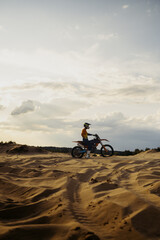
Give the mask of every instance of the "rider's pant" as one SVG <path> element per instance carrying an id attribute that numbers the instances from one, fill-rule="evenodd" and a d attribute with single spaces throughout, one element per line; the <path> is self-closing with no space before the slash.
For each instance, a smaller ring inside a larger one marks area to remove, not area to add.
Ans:
<path id="1" fill-rule="evenodd" d="M 84 145 L 88 146 L 88 150 L 91 151 L 92 147 L 92 142 L 87 139 L 83 139 L 83 141 Z"/>
<path id="2" fill-rule="evenodd" d="M 91 151 L 93 145 L 99 142 L 98 141 L 97 139 L 90 140 L 86 139 L 83 139 L 83 141 L 84 145 L 88 146 L 88 150 Z"/>

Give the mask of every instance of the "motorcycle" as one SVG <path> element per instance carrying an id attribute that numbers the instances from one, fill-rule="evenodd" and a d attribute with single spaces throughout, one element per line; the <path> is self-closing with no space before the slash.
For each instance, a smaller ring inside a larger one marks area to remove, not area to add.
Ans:
<path id="1" fill-rule="evenodd" d="M 114 154 L 114 150 L 112 146 L 108 144 L 103 144 L 102 141 L 108 141 L 109 143 L 109 140 L 105 139 L 101 139 L 97 134 L 93 135 L 96 137 L 91 141 L 93 141 L 92 148 L 91 152 L 94 153 L 97 149 L 97 148 L 100 143 L 101 147 L 100 152 L 103 157 L 112 156 Z M 77 158 L 82 158 L 87 151 L 88 147 L 84 145 L 83 141 L 72 141 L 78 144 L 76 145 L 78 146 L 73 147 L 71 151 L 72 157 Z"/>

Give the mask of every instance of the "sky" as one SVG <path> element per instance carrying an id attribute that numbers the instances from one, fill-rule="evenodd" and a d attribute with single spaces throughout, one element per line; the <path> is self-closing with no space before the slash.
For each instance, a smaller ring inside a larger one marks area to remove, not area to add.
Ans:
<path id="1" fill-rule="evenodd" d="M 151 148 L 156 148 L 160 146 L 160 44 L 160 0 L 154 0 L 26 0 L 0 0 L 0 126 L 1 136 L 0 141 L 13 141 L 24 144 L 39 146 L 53 146 L 70 147 L 74 146 L 73 140 L 81 140 L 81 131 L 85 122 L 91 123 L 90 133 L 97 133 L 103 138 L 107 138 L 115 150 L 129 150 Z"/>

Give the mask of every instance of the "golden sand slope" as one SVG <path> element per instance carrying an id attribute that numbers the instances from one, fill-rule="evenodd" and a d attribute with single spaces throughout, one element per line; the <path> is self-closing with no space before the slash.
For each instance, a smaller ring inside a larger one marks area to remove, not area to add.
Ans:
<path id="1" fill-rule="evenodd" d="M 73 159 L 70 155 L 59 154 L 27 155 L 14 155 L 0 154 L 0 240 L 50 240 L 54 239 L 59 240 L 106 240 L 110 239 L 125 240 L 147 240 L 160 239 L 160 153 L 145 152 L 135 156 L 125 157 L 114 156 L 109 158 L 97 157 L 93 157 L 90 159 Z"/>

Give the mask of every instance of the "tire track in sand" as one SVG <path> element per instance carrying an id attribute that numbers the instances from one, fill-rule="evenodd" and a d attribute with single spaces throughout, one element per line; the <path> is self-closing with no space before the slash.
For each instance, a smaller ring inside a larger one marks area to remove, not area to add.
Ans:
<path id="1" fill-rule="evenodd" d="M 95 172 L 95 170 L 89 169 L 84 173 L 79 173 L 74 176 L 68 178 L 67 185 L 67 194 L 68 204 L 68 208 L 75 221 L 76 221 L 79 223 L 86 225 L 93 225 L 92 221 L 89 219 L 86 213 L 82 207 L 80 193 L 80 188 L 82 183 L 84 182 L 88 182 L 91 177 Z"/>
<path id="2" fill-rule="evenodd" d="M 94 232 L 94 234 L 97 234 L 97 237 L 102 230 L 103 229 L 89 217 L 86 210 L 84 209 L 82 200 L 80 194 L 81 185 L 86 182 L 88 182 L 91 177 L 98 171 L 97 170 L 89 169 L 84 173 L 80 173 L 75 175 L 75 176 L 68 178 L 67 185 L 67 192 L 66 196 L 68 201 L 68 209 L 72 216 L 74 220 L 85 227 L 90 231 Z M 108 239 L 108 236 L 104 236 L 103 234 L 103 239 Z"/>

